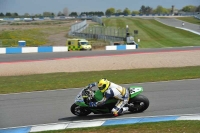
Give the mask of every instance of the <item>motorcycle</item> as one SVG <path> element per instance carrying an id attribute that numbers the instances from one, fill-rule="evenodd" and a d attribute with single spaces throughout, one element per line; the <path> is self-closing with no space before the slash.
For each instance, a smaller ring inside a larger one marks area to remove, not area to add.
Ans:
<path id="1" fill-rule="evenodd" d="M 87 88 L 83 88 L 76 97 L 75 99 L 75 103 L 71 105 L 71 111 L 74 115 L 79 116 L 86 116 L 90 114 L 90 113 L 99 114 L 104 114 L 111 113 L 112 108 L 114 107 L 118 100 L 114 98 L 112 98 L 108 99 L 104 105 L 99 107 L 90 107 L 89 104 L 91 102 L 95 102 L 100 101 L 103 97 L 103 93 L 99 90 L 92 90 L 86 87 Z M 143 92 L 143 88 L 142 87 L 132 86 L 128 88 L 128 89 L 130 96 L 128 103 L 128 104 L 124 106 L 129 108 L 128 111 L 132 113 L 139 113 L 145 111 L 149 106 L 149 101 L 147 97 L 140 94 Z"/>

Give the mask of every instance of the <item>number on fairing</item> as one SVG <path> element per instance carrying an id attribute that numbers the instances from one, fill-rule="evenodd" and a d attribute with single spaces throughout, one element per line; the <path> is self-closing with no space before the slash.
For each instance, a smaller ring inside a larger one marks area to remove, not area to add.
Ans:
<path id="1" fill-rule="evenodd" d="M 142 91 L 142 89 L 140 88 L 130 88 L 130 94 L 132 94 Z"/>

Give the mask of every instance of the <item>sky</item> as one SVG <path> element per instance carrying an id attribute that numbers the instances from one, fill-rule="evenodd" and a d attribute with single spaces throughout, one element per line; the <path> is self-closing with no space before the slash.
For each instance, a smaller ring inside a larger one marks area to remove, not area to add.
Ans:
<path id="1" fill-rule="evenodd" d="M 176 9 L 183 9 L 181 8 L 187 5 L 192 5 L 196 6 L 200 5 L 200 0 L 0 0 L 0 12 L 4 13 L 8 12 L 12 13 L 16 12 L 20 15 L 24 15 L 25 13 L 34 14 L 41 14 L 44 12 L 52 12 L 57 14 L 59 11 L 63 12 L 63 9 L 67 7 L 69 12 L 77 12 L 79 13 L 84 12 L 97 11 L 101 11 L 105 12 L 107 9 L 112 7 L 116 9 L 116 10 L 121 9 L 122 11 L 126 8 L 127 8 L 132 11 L 135 10 L 139 10 L 142 5 L 147 6 L 151 6 L 149 7 L 155 8 L 159 5 L 160 5 L 166 8 L 171 8 L 173 4 L 174 5 Z"/>

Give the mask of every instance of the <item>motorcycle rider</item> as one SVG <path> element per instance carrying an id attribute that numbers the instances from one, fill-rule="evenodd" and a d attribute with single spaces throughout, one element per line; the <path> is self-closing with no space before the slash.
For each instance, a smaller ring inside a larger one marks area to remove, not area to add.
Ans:
<path id="1" fill-rule="evenodd" d="M 102 106 L 109 98 L 113 97 L 117 99 L 118 99 L 118 101 L 115 106 L 112 110 L 112 114 L 115 116 L 117 116 L 121 114 L 126 111 L 128 111 L 128 107 L 123 107 L 128 103 L 129 99 L 129 91 L 125 88 L 121 86 L 109 81 L 105 78 L 103 78 L 99 80 L 98 83 L 95 83 L 89 84 L 89 88 L 95 87 L 97 85 L 99 89 L 103 94 L 103 97 L 101 101 L 95 102 L 91 102 L 90 101 L 89 106 L 92 107 Z"/>

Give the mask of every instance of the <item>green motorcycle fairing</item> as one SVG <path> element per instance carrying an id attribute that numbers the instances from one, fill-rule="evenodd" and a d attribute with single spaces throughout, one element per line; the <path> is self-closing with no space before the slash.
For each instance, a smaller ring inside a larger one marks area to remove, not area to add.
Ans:
<path id="1" fill-rule="evenodd" d="M 89 107 L 94 113 L 97 112 L 95 113 L 102 112 L 109 112 L 109 109 L 105 108 L 94 108 L 90 107 L 84 102 L 84 98 L 88 98 L 81 95 L 83 94 L 81 92 L 78 96 L 77 94 L 76 101 L 75 103 L 81 107 Z M 128 88 L 128 90 L 130 94 L 130 98 L 132 98 L 143 92 L 143 88 L 141 87 L 136 86 L 132 86 Z M 98 101 L 102 100 L 103 96 L 103 94 L 100 90 L 96 90 L 98 91 L 95 91 L 94 99 L 97 101 Z M 118 101 L 118 99 L 112 98 L 113 99 L 108 99 L 105 104 L 105 105 L 114 104 Z"/>
<path id="2" fill-rule="evenodd" d="M 103 99 L 103 94 L 100 90 L 96 90 L 98 91 L 95 91 L 95 93 L 94 97 L 96 101 L 99 101 Z M 113 103 L 117 102 L 117 99 L 109 99 L 104 103 L 106 104 Z"/>
<path id="3" fill-rule="evenodd" d="M 132 86 L 128 88 L 130 94 L 130 98 L 132 98 L 138 95 L 143 92 L 143 87 L 136 86 Z"/>

